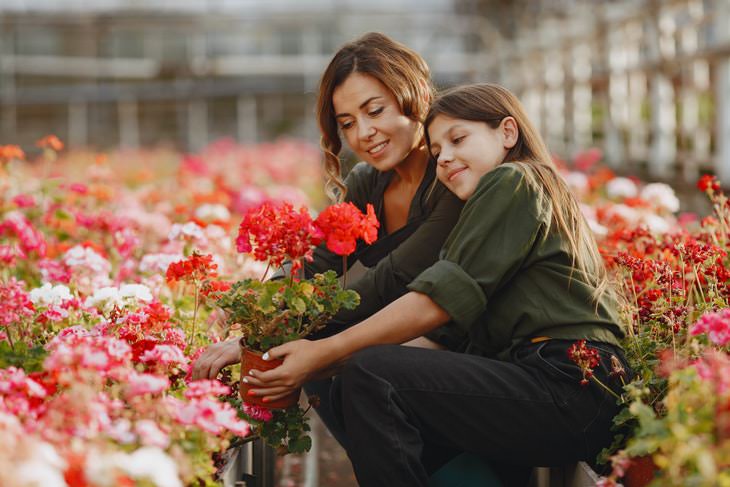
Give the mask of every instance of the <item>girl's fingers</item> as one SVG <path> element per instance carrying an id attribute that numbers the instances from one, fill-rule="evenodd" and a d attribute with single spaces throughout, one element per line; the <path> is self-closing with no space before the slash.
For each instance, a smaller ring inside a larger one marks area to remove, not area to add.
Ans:
<path id="1" fill-rule="evenodd" d="M 285 386 L 284 379 L 280 374 L 270 374 L 271 371 L 263 372 L 252 369 L 247 376 L 244 377 L 244 383 L 259 387 L 266 387 Z"/>

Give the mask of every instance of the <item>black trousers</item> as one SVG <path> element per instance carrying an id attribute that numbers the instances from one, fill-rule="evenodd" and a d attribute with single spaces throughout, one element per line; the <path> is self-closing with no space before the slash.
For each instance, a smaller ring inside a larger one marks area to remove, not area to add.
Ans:
<path id="1" fill-rule="evenodd" d="M 612 439 L 611 420 L 618 411 L 615 397 L 593 382 L 586 386 L 580 384 L 581 370 L 567 358 L 567 350 L 573 341 L 550 340 L 516 347 L 510 362 L 459 353 L 390 345 L 372 347 L 354 354 L 332 384 L 328 422 L 344 436 L 344 443 L 360 486 L 426 486 L 431 472 L 460 452 L 470 452 L 481 456 L 494 465 L 507 465 L 511 467 L 560 466 L 583 460 L 591 461 Z M 621 350 L 608 344 L 588 342 L 599 350 L 601 362 L 594 375 L 617 393 L 622 389 L 620 378 L 610 376 L 610 355 L 616 355 L 626 367 Z"/>

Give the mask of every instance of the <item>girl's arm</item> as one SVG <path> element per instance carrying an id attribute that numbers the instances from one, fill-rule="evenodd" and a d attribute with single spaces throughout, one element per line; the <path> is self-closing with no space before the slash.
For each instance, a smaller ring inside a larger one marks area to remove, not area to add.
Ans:
<path id="1" fill-rule="evenodd" d="M 293 341 L 271 349 L 268 353 L 268 358 L 284 358 L 284 363 L 275 369 L 265 372 L 253 370 L 246 381 L 257 387 L 248 394 L 263 396 L 265 402 L 285 396 L 316 376 L 321 377 L 318 373 L 324 370 L 333 370 L 355 352 L 374 345 L 385 344 L 400 344 L 422 335 L 450 320 L 449 315 L 425 294 L 409 292 L 362 322 L 335 335 L 318 341 L 301 340 Z"/>

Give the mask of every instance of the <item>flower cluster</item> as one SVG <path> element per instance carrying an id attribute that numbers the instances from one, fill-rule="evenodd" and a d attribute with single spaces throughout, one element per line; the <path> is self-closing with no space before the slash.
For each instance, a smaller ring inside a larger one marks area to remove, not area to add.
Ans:
<path id="1" fill-rule="evenodd" d="M 329 206 L 317 218 L 315 223 L 326 236 L 326 245 L 329 250 L 338 255 L 348 256 L 355 251 L 357 239 L 363 239 L 367 244 L 371 244 L 377 239 L 379 224 L 375 215 L 373 206 L 367 203 L 366 214 L 362 213 L 353 203 L 347 202 Z"/>
<path id="2" fill-rule="evenodd" d="M 193 283 L 199 283 L 206 279 L 217 277 L 217 265 L 213 261 L 213 255 L 204 255 L 194 252 L 189 258 L 170 263 L 166 272 L 166 278 L 168 282 L 183 281 Z"/>
<path id="3" fill-rule="evenodd" d="M 585 340 L 580 340 L 569 347 L 567 352 L 569 359 L 575 363 L 581 370 L 583 377 L 581 381 L 580 380 L 581 385 L 588 385 L 590 379 L 593 375 L 593 371 L 599 364 L 600 361 L 597 349 L 588 347 Z"/>
<path id="4" fill-rule="evenodd" d="M 323 237 L 321 232 L 314 224 L 307 210 L 303 207 L 296 211 L 291 204 L 285 203 L 278 204 L 270 202 L 265 202 L 259 206 L 251 209 L 245 213 L 239 228 L 236 244 L 237 250 L 242 253 L 252 253 L 255 259 L 262 261 L 268 261 L 273 267 L 280 267 L 287 258 L 298 263 L 301 258 L 312 260 L 313 248 L 319 244 Z"/>

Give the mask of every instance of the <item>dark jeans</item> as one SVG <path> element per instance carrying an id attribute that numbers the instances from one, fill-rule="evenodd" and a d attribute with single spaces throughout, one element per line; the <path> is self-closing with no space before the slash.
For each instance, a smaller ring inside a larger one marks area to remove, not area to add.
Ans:
<path id="1" fill-rule="evenodd" d="M 429 473 L 460 451 L 479 455 L 494 465 L 508 464 L 515 467 L 560 466 L 583 460 L 591 460 L 611 441 L 610 422 L 618 410 L 615 398 L 593 381 L 587 386 L 580 386 L 582 375 L 579 368 L 567 358 L 567 349 L 573 341 L 552 340 L 515 348 L 511 362 L 458 353 L 389 345 L 371 347 L 353 355 L 333 384 L 331 392 L 332 420 L 340 425 L 346 438 L 346 448 L 361 486 L 427 486 Z M 589 342 L 589 346 L 599 348 L 601 363 L 594 373 L 597 378 L 617 392 L 622 390 L 620 379 L 610 376 L 610 355 L 615 354 L 626 367 L 621 350 L 607 344 Z"/>

